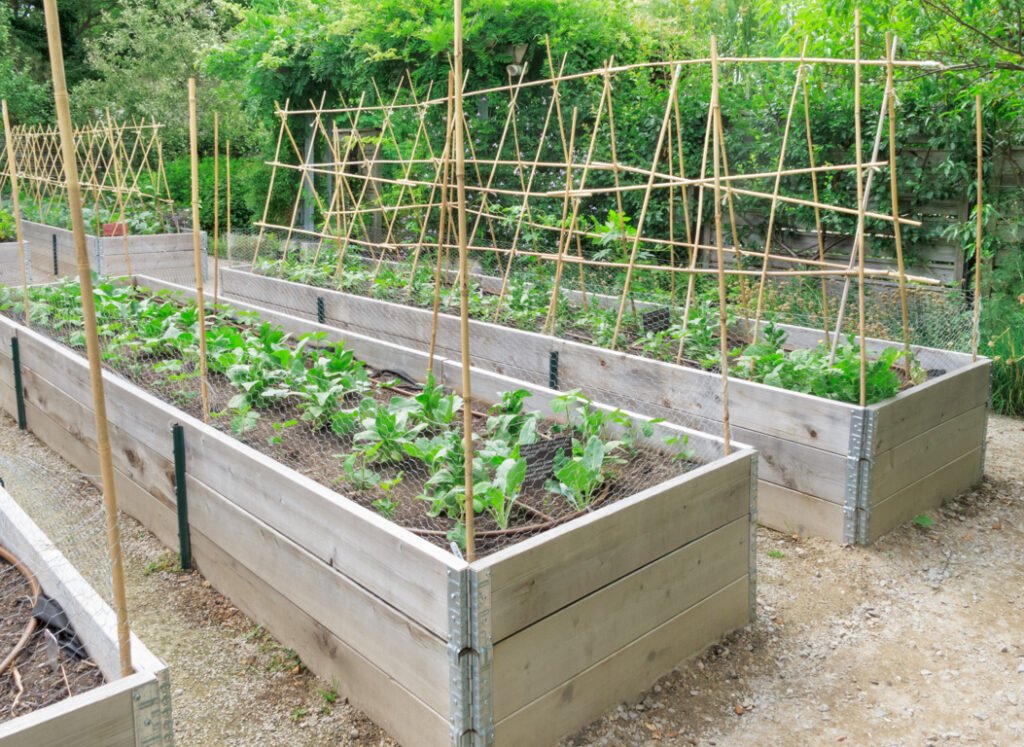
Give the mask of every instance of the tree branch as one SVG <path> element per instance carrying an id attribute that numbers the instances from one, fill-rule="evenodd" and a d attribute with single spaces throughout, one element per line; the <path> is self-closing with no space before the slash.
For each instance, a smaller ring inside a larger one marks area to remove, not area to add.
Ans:
<path id="1" fill-rule="evenodd" d="M 957 13 L 946 3 L 939 0 L 922 0 L 924 5 L 949 18 L 964 28 L 976 34 L 997 48 L 1009 53 L 1021 56 L 1019 43 L 1017 48 L 1012 47 L 992 36 L 966 20 Z"/>

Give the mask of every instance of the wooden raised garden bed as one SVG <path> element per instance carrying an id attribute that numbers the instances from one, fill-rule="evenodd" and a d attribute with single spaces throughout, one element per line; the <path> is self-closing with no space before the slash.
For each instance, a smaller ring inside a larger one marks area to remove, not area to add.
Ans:
<path id="1" fill-rule="evenodd" d="M 870 544 L 893 528 L 979 483 L 983 473 L 990 363 L 984 357 L 973 363 L 969 355 L 915 346 L 914 352 L 922 367 L 935 370 L 933 378 L 880 403 L 863 407 L 734 378 L 729 381 L 732 436 L 760 451 L 759 520 L 766 525 L 790 533 L 808 534 L 848 543 Z M 474 320 L 471 333 L 474 365 L 535 383 L 554 384 L 563 389 L 580 388 L 594 399 L 673 422 L 705 422 L 712 433 L 721 427 L 721 401 L 699 393 L 720 392 L 717 374 L 509 327 Z M 431 311 L 295 283 L 244 271 L 224 269 L 220 288 L 224 299 L 237 299 L 307 319 L 322 318 L 327 325 L 420 348 L 430 344 Z M 440 355 L 459 354 L 458 317 L 441 314 L 436 347 Z M 794 346 L 813 347 L 822 335 L 818 330 L 780 324 Z M 870 339 L 869 348 L 876 351 L 898 344 Z M 552 378 L 552 361 L 557 359 L 557 377 Z"/>
<path id="2" fill-rule="evenodd" d="M 117 375 L 106 372 L 108 412 L 121 506 L 172 546 L 178 543 L 171 426 L 184 426 L 189 514 L 193 557 L 210 582 L 294 650 L 313 671 L 338 682 L 343 693 L 404 745 L 547 744 L 591 721 L 621 701 L 635 697 L 680 662 L 751 619 L 754 599 L 755 453 L 737 445 L 732 453 L 467 564 L 455 555 L 155 397 Z M 87 369 L 84 359 L 75 352 L 5 317 L 0 320 L 0 404 L 10 412 L 16 407 L 9 339 L 18 337 L 29 429 L 70 461 L 90 473 L 95 460 Z M 323 331 L 375 368 L 414 372 L 426 370 L 425 353 L 262 309 L 260 316 L 291 331 Z M 490 371 L 473 370 L 474 398 L 486 402 L 523 384 Z M 666 434 L 685 434 L 698 453 L 723 453 L 720 440 L 661 422 L 651 448 Z M 457 361 L 438 357 L 433 369 L 439 383 L 458 390 L 462 372 Z M 548 412 L 557 392 L 530 385 L 530 408 Z M 139 285 L 159 288 L 168 284 L 140 276 Z"/>
<path id="3" fill-rule="evenodd" d="M 87 651 L 108 683 L 0 724 L 0 743 L 5 747 L 67 747 L 98 745 L 105 747 L 173 746 L 170 681 L 167 667 L 133 636 L 132 651 L 134 674 L 121 678 L 117 642 L 115 614 L 4 489 L 0 488 L 0 544 L 14 554 L 36 577 L 42 592 L 60 604 Z"/>
<path id="4" fill-rule="evenodd" d="M 194 253 L 191 232 L 147 235 L 128 235 L 127 242 L 132 271 L 168 280 L 182 282 L 194 276 Z M 36 282 L 48 282 L 53 279 L 78 275 L 72 231 L 29 221 L 23 221 L 23 234 L 31 249 L 29 256 Z M 102 275 L 125 275 L 128 271 L 125 256 L 125 236 L 87 236 L 87 245 L 93 270 Z M 206 272 L 206 232 L 202 236 L 203 271 Z M 20 285 L 20 276 L 13 282 Z"/>

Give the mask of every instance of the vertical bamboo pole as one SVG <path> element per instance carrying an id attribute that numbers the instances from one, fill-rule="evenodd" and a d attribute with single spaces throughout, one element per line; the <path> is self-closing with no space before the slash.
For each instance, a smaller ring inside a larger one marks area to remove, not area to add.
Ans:
<path id="1" fill-rule="evenodd" d="M 252 264 L 255 265 L 265 233 L 265 228 L 268 218 L 271 199 L 275 181 L 285 127 L 285 120 L 290 100 L 286 98 L 284 112 L 275 104 L 278 116 L 282 119 L 276 143 L 272 168 L 262 218 L 252 259 Z"/>
<path id="2" fill-rule="evenodd" d="M 225 151 L 226 185 L 226 231 L 227 235 L 226 242 L 228 267 L 231 268 L 233 261 L 232 255 L 231 212 L 231 158 L 230 139 L 227 139 Z"/>
<path id="3" fill-rule="evenodd" d="M 452 142 L 453 75 L 450 70 L 448 78 L 445 142 L 442 154 L 441 201 L 437 246 L 437 255 L 435 261 L 433 306 L 432 313 L 432 327 L 428 355 L 428 374 L 432 372 L 435 354 L 439 314 L 443 255 L 449 229 L 447 222 L 449 208 L 450 186 L 450 173 Z"/>
<path id="4" fill-rule="evenodd" d="M 571 244 L 573 237 L 572 233 L 578 214 L 580 199 L 568 197 L 573 188 L 573 165 L 578 109 L 573 107 L 571 119 L 571 126 L 568 145 L 565 151 L 566 193 L 563 203 L 562 217 L 552 294 L 549 303 L 548 313 L 541 331 L 546 333 L 549 323 L 552 336 L 555 335 L 559 293 L 563 267 L 564 254 Z M 572 220 L 568 220 L 568 209 L 571 198 L 574 206 Z M 592 147 L 596 137 L 598 119 L 595 123 L 594 135 L 591 140 Z M 584 168 L 584 174 L 589 162 L 590 153 L 588 153 L 588 161 Z"/>
<path id="5" fill-rule="evenodd" d="M 719 67 L 716 36 L 712 36 L 710 50 L 712 62 L 712 82 L 713 156 L 715 235 L 719 299 L 720 333 L 720 371 L 722 391 L 723 423 L 723 448 L 725 456 L 731 453 L 731 441 L 728 380 L 728 344 L 727 305 L 722 228 L 721 199 L 720 147 L 722 130 L 719 94 Z"/>
<path id="6" fill-rule="evenodd" d="M 214 176 L 213 199 L 213 269 L 214 277 L 213 302 L 215 306 L 218 302 L 219 294 L 219 113 L 215 110 L 214 115 Z"/>
<path id="7" fill-rule="evenodd" d="M 809 167 L 813 170 L 810 172 L 814 209 L 816 234 L 818 246 L 818 261 L 824 264 L 825 258 L 824 236 L 819 204 L 819 192 L 817 174 L 813 169 L 815 168 L 815 158 L 809 111 L 809 97 L 807 75 L 805 75 L 802 82 L 805 130 L 808 153 L 808 159 Z M 827 342 L 830 327 L 829 320 L 828 291 L 828 279 L 822 275 L 821 280 L 822 308 L 822 328 Z"/>
<path id="8" fill-rule="evenodd" d="M 15 225 L 19 264 L 22 280 L 22 289 L 25 325 L 28 325 L 30 320 L 29 307 L 29 298 L 27 289 L 28 281 L 24 245 L 18 179 L 12 129 L 10 123 L 6 98 L 2 102 L 2 114 L 9 176 L 12 198 L 12 209 Z"/>
<path id="9" fill-rule="evenodd" d="M 861 107 L 861 79 L 862 75 L 861 52 L 861 32 L 860 9 L 856 8 L 855 13 L 854 113 L 856 177 L 858 208 L 856 235 L 857 239 L 854 248 L 858 262 L 857 276 L 858 280 L 858 327 L 860 339 L 860 407 L 866 406 L 866 346 L 865 323 L 865 269 L 864 224 L 866 206 L 864 200 Z"/>
<path id="10" fill-rule="evenodd" d="M 665 135 L 673 108 L 673 102 L 676 95 L 682 65 L 676 65 L 673 75 L 665 111 L 661 125 L 646 189 L 637 223 L 636 230 L 627 268 L 624 285 L 610 347 L 615 351 L 621 327 L 627 301 L 629 297 L 631 282 L 651 195 L 656 178 L 658 164 L 665 139 Z"/>
<path id="11" fill-rule="evenodd" d="M 55 106 L 59 126 L 68 196 L 80 283 L 83 316 L 95 419 L 97 449 L 100 465 L 106 523 L 106 531 L 115 609 L 121 676 L 130 676 L 133 671 L 129 628 L 114 473 L 108 429 L 102 374 L 102 365 L 97 328 L 91 273 L 87 249 L 74 137 L 71 121 L 56 0 L 43 0 L 54 90 Z"/>
<path id="12" fill-rule="evenodd" d="M 911 356 L 909 322 L 906 281 L 902 237 L 902 227 L 899 221 L 899 198 L 896 156 L 896 129 L 894 71 L 894 57 L 897 40 L 895 36 L 887 33 L 886 38 L 886 91 L 889 127 L 889 156 L 891 200 L 895 246 L 896 253 L 904 351 L 905 372 L 909 381 L 911 374 Z"/>
<path id="13" fill-rule="evenodd" d="M 853 245 L 848 266 L 848 273 L 844 279 L 844 284 L 838 305 L 834 335 L 831 342 L 830 363 L 834 361 L 844 319 L 845 308 L 848 300 L 851 278 L 855 273 L 857 266 L 857 247 L 862 247 L 864 226 L 863 221 L 858 221 L 859 231 L 855 233 Z M 878 161 L 887 108 L 887 100 L 883 94 L 877 122 L 873 147 L 870 160 L 873 164 Z M 867 213 L 867 205 L 872 189 L 875 170 L 870 169 L 864 180 L 862 201 L 863 205 L 858 205 L 858 214 Z M 859 97 L 855 97 L 855 101 L 859 103 Z M 898 216 L 893 216 L 893 220 L 898 220 Z"/>
<path id="14" fill-rule="evenodd" d="M 983 224 L 983 146 L 982 101 L 980 94 L 976 96 L 975 124 L 976 128 L 976 209 L 974 290 L 973 307 L 972 340 L 972 361 L 976 361 L 978 352 L 980 329 L 981 297 L 981 274 L 983 257 L 982 252 Z"/>
<path id="15" fill-rule="evenodd" d="M 197 309 L 198 313 L 198 327 L 200 347 L 200 389 L 203 421 L 208 423 L 210 414 L 207 375 L 206 325 L 201 244 L 201 235 L 199 209 L 199 169 L 196 88 L 195 78 L 190 78 L 188 84 L 191 169 L 192 227 Z"/>
<path id="16" fill-rule="evenodd" d="M 681 332 L 675 360 L 677 364 L 681 362 L 687 337 L 689 314 L 695 291 L 696 274 L 692 271 L 696 269 L 698 257 L 698 247 L 701 242 L 703 223 L 705 186 L 704 181 L 707 174 L 707 162 L 712 139 L 712 131 L 715 127 L 713 110 L 709 105 L 709 109 L 703 146 L 699 177 L 701 181 L 698 188 L 695 225 L 688 265 L 687 290 L 682 316 Z M 720 133 L 720 146 L 722 138 Z"/>
<path id="17" fill-rule="evenodd" d="M 765 239 L 764 254 L 759 282 L 757 301 L 752 339 L 755 344 L 758 340 L 763 306 L 763 301 L 772 247 L 772 235 L 774 230 L 782 179 L 782 174 L 796 102 L 804 73 L 804 60 L 809 39 L 805 37 L 801 51 L 800 61 L 790 99 L 777 165 L 777 171 L 774 182 Z"/>
<path id="18" fill-rule="evenodd" d="M 457 204 L 457 234 L 459 253 L 461 355 L 462 372 L 464 462 L 466 560 L 472 563 L 475 557 L 474 509 L 472 464 L 474 455 L 470 364 L 471 366 L 468 307 L 468 266 L 465 167 L 462 69 L 463 57 L 462 0 L 454 0 L 454 55 L 453 60 L 454 96 L 454 107 L 453 112 L 455 123 L 454 139 Z"/>
<path id="19" fill-rule="evenodd" d="M 119 138 L 115 136 L 115 128 L 110 111 L 107 108 L 106 113 L 109 136 L 111 143 L 111 161 L 113 166 L 116 189 L 116 196 L 119 213 L 117 224 L 125 221 L 127 206 L 124 195 L 126 180 L 122 174 L 117 144 Z M 133 276 L 129 247 L 127 224 L 122 228 L 123 242 L 123 252 L 128 276 Z M 99 229 L 98 234 L 102 236 L 102 222 L 95 216 Z M 94 175 L 93 182 L 98 181 Z M 100 187 L 98 183 L 96 187 L 98 191 Z"/>

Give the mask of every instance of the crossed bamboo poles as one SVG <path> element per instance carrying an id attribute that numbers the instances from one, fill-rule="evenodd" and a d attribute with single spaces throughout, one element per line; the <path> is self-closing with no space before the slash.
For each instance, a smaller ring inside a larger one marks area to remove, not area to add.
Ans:
<path id="1" fill-rule="evenodd" d="M 424 251 L 437 250 L 437 281 L 459 280 L 461 272 L 444 259 L 454 249 L 451 174 L 446 171 L 456 135 L 466 143 L 467 249 L 476 257 L 491 255 L 500 281 L 493 313 L 496 319 L 505 304 L 513 270 L 523 262 L 552 262 L 552 287 L 541 331 L 555 333 L 566 270 L 575 265 L 579 302 L 586 308 L 588 295 L 585 270 L 622 273 L 610 347 L 617 349 L 638 274 L 666 273 L 673 305 L 682 305 L 682 331 L 675 359 L 684 358 L 689 312 L 695 302 L 695 279 L 701 275 L 738 278 L 740 306 L 752 341 L 759 339 L 769 279 L 817 278 L 821 284 L 822 333 L 835 347 L 842 333 L 850 288 L 857 287 L 857 329 L 864 340 L 864 289 L 868 279 L 892 280 L 899 286 L 905 360 L 909 374 L 910 333 L 906 298 L 909 283 L 937 285 L 936 280 L 906 274 L 902 230 L 922 223 L 898 214 L 895 71 L 902 68 L 935 68 L 937 63 L 896 60 L 896 39 L 887 37 L 885 59 L 862 59 L 858 19 L 853 59 L 825 59 L 806 56 L 779 59 L 720 57 L 618 66 L 613 59 L 596 71 L 565 74 L 566 58 L 556 61 L 547 47 L 547 78 L 526 81 L 526 69 L 505 85 L 469 92 L 464 75 L 459 90 L 464 100 L 507 98 L 492 139 L 480 153 L 471 118 L 447 113 L 453 90 L 441 98 L 430 88 L 419 98 L 408 75 L 387 95 L 376 84 L 355 103 L 325 106 L 326 96 L 303 107 L 278 106 L 279 129 L 270 185 L 281 171 L 297 172 L 300 183 L 288 225 L 269 223 L 269 193 L 256 250 L 258 254 L 268 230 L 280 231 L 286 239 L 274 256 L 283 264 L 293 255 L 295 240 L 316 241 L 315 262 L 326 245 L 337 245 L 334 276 L 341 285 L 347 253 L 357 253 L 377 275 L 386 264 L 411 259 L 413 276 Z M 795 69 L 775 168 L 754 172 L 730 171 L 719 81 L 725 65 L 787 65 Z M 818 67 L 837 66 L 853 68 L 855 101 L 855 163 L 821 163 L 811 130 L 809 85 Z M 637 165 L 635 152 L 622 157 L 616 125 L 615 82 L 628 75 L 649 75 L 654 71 L 666 78 L 668 90 L 652 150 L 647 160 Z M 698 170 L 687 174 L 680 95 L 681 79 L 708 68 L 712 70 L 712 91 Z M 775 231 L 783 205 L 813 209 L 816 255 L 795 257 L 779 250 Z M 615 241 L 620 256 L 596 258 L 583 246 L 609 237 L 588 219 L 597 201 L 611 202 L 622 221 L 625 197 L 631 193 L 641 202 L 632 227 L 621 224 Z M 882 102 L 870 158 L 865 158 L 860 122 L 862 78 L 866 68 L 881 71 Z M 868 220 L 890 225 L 897 261 L 895 271 L 866 266 Z M 737 199 L 767 203 L 767 229 L 761 246 L 751 246 L 738 235 Z M 857 226 L 848 262 L 827 257 L 825 215 L 854 217 Z M 857 181 L 857 204 L 843 205 L 821 199 L 820 180 L 839 175 Z M 872 210 L 873 175 L 884 169 L 889 171 L 890 205 Z M 590 86 L 595 91 L 586 110 L 564 104 L 567 85 Z M 321 222 L 313 227 L 296 225 L 302 197 L 315 202 Z M 650 213 L 668 204 L 668 233 L 649 231 Z M 315 143 L 301 148 L 295 135 L 298 123 L 309 123 Z M 544 116 L 527 128 L 522 113 L 526 97 Z M 830 305 L 828 280 L 843 282 L 838 308 Z M 316 178 L 329 180 L 327 193 L 309 187 Z M 796 183 L 809 188 L 810 195 L 793 194 Z M 888 154 L 880 148 L 888 121 Z M 805 155 L 795 156 L 802 139 Z M 645 256 L 660 250 L 661 260 Z"/>

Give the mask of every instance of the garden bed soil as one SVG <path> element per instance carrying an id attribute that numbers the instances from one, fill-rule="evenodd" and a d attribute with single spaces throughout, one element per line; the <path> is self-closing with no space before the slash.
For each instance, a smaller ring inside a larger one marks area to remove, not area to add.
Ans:
<path id="1" fill-rule="evenodd" d="M 759 520 L 785 532 L 819 536 L 839 542 L 869 544 L 898 525 L 978 483 L 982 475 L 988 404 L 990 361 L 965 354 L 915 346 L 912 351 L 930 376 L 927 382 L 904 390 L 891 399 L 864 407 L 738 379 L 729 379 L 730 413 L 733 437 L 759 450 Z M 564 390 L 578 388 L 594 399 L 650 416 L 688 424 L 714 434 L 722 429 L 719 376 L 706 371 L 475 320 L 471 324 L 473 365 L 535 383 L 551 383 L 552 361 L 557 359 L 557 386 Z M 433 325 L 430 311 L 272 278 L 242 270 L 221 269 L 221 292 L 224 300 L 245 302 L 307 319 L 322 317 L 328 326 L 426 349 Z M 438 322 L 437 349 L 440 355 L 457 356 L 460 348 L 459 318 L 442 313 Z M 821 338 L 820 330 L 780 324 L 795 347 L 814 347 Z M 899 344 L 868 338 L 869 351 L 876 352 Z"/>
<path id="2" fill-rule="evenodd" d="M 677 663 L 749 621 L 754 598 L 754 452 L 745 448 L 469 564 L 152 396 L 116 375 L 105 374 L 114 463 L 121 505 L 169 545 L 177 546 L 170 425 L 183 425 L 193 556 L 204 576 L 325 678 L 337 678 L 339 691 L 404 744 L 445 745 L 478 734 L 498 745 L 551 742 L 641 691 Z M 0 319 L 0 404 L 13 411 L 8 338 L 19 337 L 29 428 L 66 458 L 88 470 L 96 456 L 92 434 L 87 366 L 80 356 L 9 320 Z M 264 318 L 293 331 L 324 331 L 378 370 L 425 371 L 425 353 L 265 311 Z M 523 384 L 492 372 L 473 370 L 474 393 L 484 401 Z M 438 383 L 458 391 L 462 367 L 440 356 L 433 363 Z M 718 440 L 689 430 L 690 445 L 703 454 L 722 447 Z M 529 386 L 534 392 L 531 408 L 545 411 L 556 392 Z M 159 285 L 142 277 L 139 285 Z"/>
<path id="3" fill-rule="evenodd" d="M 102 685 L 105 679 L 96 664 L 89 659 L 72 656 L 65 647 L 56 646 L 56 659 L 51 659 L 51 649 L 47 644 L 45 628 L 38 625 L 14 663 L 0 678 L 0 723 L 47 706 Z M 33 616 L 32 591 L 28 581 L 14 566 L 0 558 L 0 657 L 5 657 L 14 650 Z"/>

